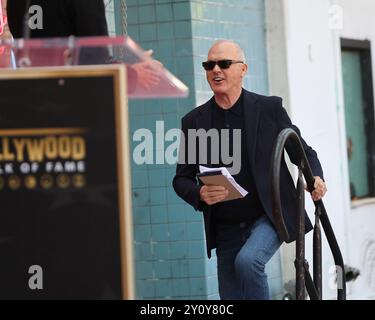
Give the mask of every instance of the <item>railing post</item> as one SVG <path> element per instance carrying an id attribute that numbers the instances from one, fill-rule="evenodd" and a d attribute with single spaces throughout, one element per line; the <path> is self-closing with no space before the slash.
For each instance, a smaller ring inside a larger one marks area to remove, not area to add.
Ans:
<path id="1" fill-rule="evenodd" d="M 319 300 L 318 292 L 317 291 L 309 270 L 309 265 L 307 260 L 304 261 L 305 275 L 305 279 L 306 287 L 310 300 Z"/>
<path id="2" fill-rule="evenodd" d="M 315 287 L 317 291 L 319 299 L 321 300 L 322 298 L 322 246 L 321 239 L 320 216 L 320 209 L 321 208 L 317 207 L 315 213 L 315 220 L 313 240 L 313 275 Z"/>
<path id="3" fill-rule="evenodd" d="M 304 207 L 305 203 L 304 198 L 304 183 L 302 175 L 302 170 L 303 169 L 299 168 L 299 175 L 297 183 L 297 192 L 299 204 L 299 209 L 298 234 L 296 246 L 296 300 L 305 300 L 305 270 L 304 266 L 305 256 L 305 218 Z"/>
<path id="4" fill-rule="evenodd" d="M 346 287 L 343 258 L 322 200 L 314 201 L 317 212 L 316 227 L 314 231 L 314 257 L 318 257 L 314 262 L 314 281 L 311 277 L 305 255 L 305 240 L 304 236 L 305 230 L 304 189 L 302 178 L 302 171 L 310 193 L 314 190 L 314 177 L 299 136 L 292 128 L 285 128 L 279 135 L 274 147 L 271 168 L 272 175 L 271 179 L 272 205 L 273 216 L 276 228 L 279 236 L 282 241 L 290 242 L 293 240 L 290 236 L 284 221 L 281 202 L 280 183 L 280 169 L 286 143 L 289 139 L 297 154 L 293 155 L 300 160 L 299 175 L 297 186 L 299 210 L 298 229 L 295 266 L 297 274 L 296 285 L 296 295 L 297 299 L 305 299 L 305 286 L 306 284 L 310 298 L 316 300 L 322 298 L 322 284 L 321 231 L 320 222 L 324 231 L 338 271 L 338 279 L 337 298 L 340 300 L 346 300 Z"/>

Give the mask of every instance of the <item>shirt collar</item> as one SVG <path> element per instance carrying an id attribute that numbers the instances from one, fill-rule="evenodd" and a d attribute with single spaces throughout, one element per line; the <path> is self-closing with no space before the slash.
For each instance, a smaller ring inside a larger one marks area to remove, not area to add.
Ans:
<path id="1" fill-rule="evenodd" d="M 214 103 L 215 105 L 219 110 L 232 112 L 238 116 L 242 116 L 243 110 L 243 98 L 244 92 L 243 89 L 239 98 L 234 104 L 231 108 L 226 110 L 221 108 L 216 102 L 214 98 Z"/>

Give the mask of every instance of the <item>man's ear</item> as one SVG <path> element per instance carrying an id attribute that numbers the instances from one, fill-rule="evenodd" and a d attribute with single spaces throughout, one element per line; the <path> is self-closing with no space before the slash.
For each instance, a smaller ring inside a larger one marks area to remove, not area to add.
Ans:
<path id="1" fill-rule="evenodd" d="M 242 66 L 242 75 L 243 77 L 247 74 L 248 70 L 248 65 L 245 63 L 243 63 Z"/>

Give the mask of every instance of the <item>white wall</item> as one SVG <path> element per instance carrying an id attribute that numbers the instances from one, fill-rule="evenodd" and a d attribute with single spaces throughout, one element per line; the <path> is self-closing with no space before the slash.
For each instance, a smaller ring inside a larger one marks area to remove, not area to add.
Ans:
<path id="1" fill-rule="evenodd" d="M 375 249 L 373 244 L 375 241 L 375 201 L 359 201 L 352 204 L 348 216 L 348 226 L 350 243 L 351 263 L 356 266 L 361 270 L 361 276 L 352 286 L 353 298 L 360 299 L 375 298 Z M 375 1 L 371 0 L 359 0 L 355 1 L 345 0 L 335 2 L 343 8 L 344 20 L 343 27 L 339 33 L 340 37 L 361 40 L 370 40 L 372 47 L 372 66 L 373 78 L 375 74 L 375 22 L 374 18 L 375 14 Z M 372 82 L 375 83 L 375 77 Z M 343 88 L 340 88 L 341 93 Z"/>
<path id="2" fill-rule="evenodd" d="M 341 71 L 340 37 L 356 39 L 369 39 L 375 42 L 375 0 L 343 0 L 339 1 L 321 0 L 284 0 L 284 8 L 286 27 L 287 56 L 290 102 L 289 110 L 293 122 L 299 126 L 305 139 L 317 152 L 322 163 L 328 188 L 328 192 L 324 202 L 343 254 L 345 263 L 360 268 L 363 275 L 356 281 L 348 286 L 348 298 L 368 298 L 372 296 L 372 292 L 366 290 L 367 281 L 362 281 L 369 278 L 363 257 L 365 248 L 375 248 L 368 243 L 375 238 L 375 203 L 364 204 L 352 209 L 350 204 L 347 156 Z M 323 282 L 324 298 L 334 298 L 337 292 L 329 287 L 329 283 L 333 275 L 328 272 L 329 268 L 334 263 L 325 245 L 323 265 Z M 336 29 L 331 27 L 339 27 L 333 14 L 338 12 L 333 5 L 342 5 L 344 16 L 344 29 Z M 312 216 L 314 210 L 311 200 L 306 198 L 308 209 Z M 307 255 L 311 257 L 312 248 L 307 248 Z M 369 256 L 375 260 L 375 252 Z"/>

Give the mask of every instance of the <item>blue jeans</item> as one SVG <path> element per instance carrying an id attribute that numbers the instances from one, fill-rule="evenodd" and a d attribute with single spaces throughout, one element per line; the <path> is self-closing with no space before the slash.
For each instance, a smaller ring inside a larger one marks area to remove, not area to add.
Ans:
<path id="1" fill-rule="evenodd" d="M 225 300 L 270 300 L 269 290 L 265 268 L 266 264 L 280 247 L 281 243 L 275 229 L 266 214 L 251 224 L 245 223 L 230 225 L 216 225 L 217 250 L 216 250 L 220 299 Z"/>

